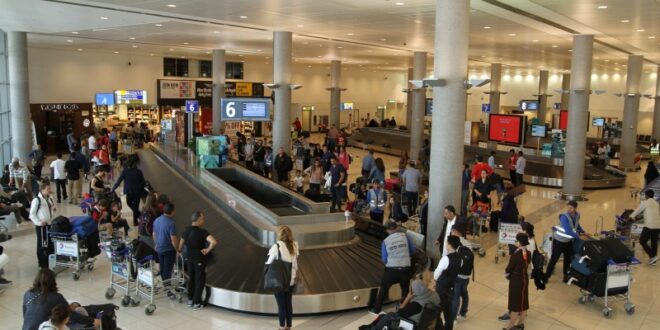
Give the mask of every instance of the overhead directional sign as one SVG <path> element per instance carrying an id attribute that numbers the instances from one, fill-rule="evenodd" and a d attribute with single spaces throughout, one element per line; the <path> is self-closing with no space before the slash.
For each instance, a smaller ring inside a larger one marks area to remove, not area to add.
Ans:
<path id="1" fill-rule="evenodd" d="M 186 100 L 185 103 L 185 108 L 187 113 L 198 113 L 199 111 L 199 101 L 195 100 Z"/>
<path id="2" fill-rule="evenodd" d="M 221 98 L 221 121 L 266 121 L 270 120 L 271 106 L 271 101 L 267 98 Z"/>
<path id="3" fill-rule="evenodd" d="M 481 111 L 484 113 L 490 113 L 491 111 L 491 105 L 489 104 L 482 104 L 481 107 Z"/>

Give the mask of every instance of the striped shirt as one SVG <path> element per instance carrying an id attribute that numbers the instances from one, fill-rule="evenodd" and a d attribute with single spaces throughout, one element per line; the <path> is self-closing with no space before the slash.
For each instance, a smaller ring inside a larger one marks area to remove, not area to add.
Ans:
<path id="1" fill-rule="evenodd" d="M 19 164 L 18 168 L 13 167 L 15 166 L 10 165 L 9 168 L 9 172 L 10 178 L 21 178 L 26 181 L 29 177 L 29 172 L 26 166 Z"/>

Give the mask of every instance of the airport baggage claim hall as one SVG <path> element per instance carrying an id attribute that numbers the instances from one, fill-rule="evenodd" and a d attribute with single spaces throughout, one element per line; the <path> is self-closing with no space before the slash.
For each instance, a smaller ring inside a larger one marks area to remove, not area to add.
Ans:
<path id="1" fill-rule="evenodd" d="M 0 165 L 3 169 L 0 199 L 0 328 L 9 329 L 468 329 L 657 329 L 660 319 L 657 242 L 660 231 L 660 175 L 658 171 L 660 128 L 660 3 L 656 0 L 289 0 L 135 0 L 0 0 Z"/>

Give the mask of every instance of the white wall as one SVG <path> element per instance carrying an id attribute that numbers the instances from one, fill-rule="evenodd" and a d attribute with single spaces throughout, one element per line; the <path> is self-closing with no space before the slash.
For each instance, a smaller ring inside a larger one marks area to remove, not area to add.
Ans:
<path id="1" fill-rule="evenodd" d="M 144 89 L 148 91 L 149 103 L 155 102 L 157 79 L 162 78 L 162 57 L 70 51 L 39 48 L 29 48 L 30 99 L 32 103 L 67 102 L 92 102 L 95 93 L 112 91 L 118 89 Z M 407 72 L 363 70 L 353 65 L 344 65 L 342 69 L 341 87 L 348 89 L 342 95 L 342 102 L 354 102 L 355 108 L 360 109 L 360 117 L 364 117 L 368 111 L 373 116 L 378 105 L 386 105 L 388 99 L 397 100 L 396 110 L 387 109 L 387 117 L 395 116 L 398 123 L 405 123 L 405 106 L 406 96 L 402 91 L 406 84 Z M 298 105 L 293 109 L 292 118 L 300 117 L 300 105 L 315 105 L 315 116 L 328 115 L 330 95 L 325 89 L 330 86 L 329 65 L 309 65 L 293 63 L 292 83 L 303 85 L 302 89 L 293 91 L 292 103 Z M 625 73 L 605 75 L 599 73 L 592 76 L 592 90 L 602 89 L 609 93 L 600 96 L 592 95 L 590 102 L 591 116 L 622 117 L 624 99 L 613 94 L 625 90 Z M 501 98 L 501 106 L 517 106 L 519 100 L 534 98 L 538 88 L 538 75 L 505 75 L 502 80 L 502 90 L 509 92 Z M 247 61 L 244 68 L 244 81 L 272 82 L 272 65 L 262 61 Z M 467 120 L 487 119 L 480 111 L 480 105 L 488 102 L 488 96 L 483 93 L 489 86 L 469 90 Z M 641 98 L 638 133 L 650 135 L 652 124 L 653 100 Z M 549 106 L 560 101 L 560 95 L 552 90 L 561 88 L 561 75 L 550 74 L 549 93 L 554 94 L 548 101 Z M 655 94 L 656 73 L 644 73 L 642 77 L 642 94 Z M 473 77 L 488 77 L 488 72 L 470 72 Z M 341 114 L 342 124 L 348 120 L 348 111 Z M 591 129 L 588 135 L 595 136 L 595 130 Z"/>

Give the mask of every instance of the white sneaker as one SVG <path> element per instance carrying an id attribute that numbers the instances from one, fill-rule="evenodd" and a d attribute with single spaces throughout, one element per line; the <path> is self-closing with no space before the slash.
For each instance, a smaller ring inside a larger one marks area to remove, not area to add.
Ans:
<path id="1" fill-rule="evenodd" d="M 19 202 L 16 202 L 10 205 L 20 208 L 24 207 L 23 206 L 23 204 Z"/>
<path id="2" fill-rule="evenodd" d="M 659 257 L 657 256 L 652 258 L 651 258 L 648 263 L 650 265 L 655 265 L 659 259 Z"/>
<path id="3" fill-rule="evenodd" d="M 456 320 L 458 321 L 462 321 L 466 320 L 466 316 L 458 315 L 457 314 Z"/>

